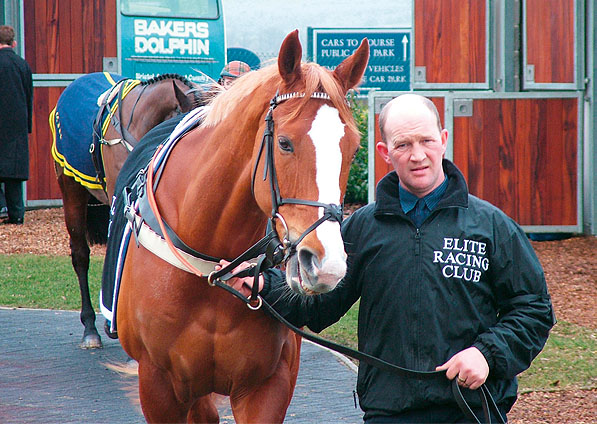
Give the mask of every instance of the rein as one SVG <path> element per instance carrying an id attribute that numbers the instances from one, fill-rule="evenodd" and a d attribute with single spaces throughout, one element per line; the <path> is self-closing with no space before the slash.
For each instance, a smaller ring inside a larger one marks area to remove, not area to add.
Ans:
<path id="1" fill-rule="evenodd" d="M 310 233 L 327 220 L 332 220 L 341 223 L 342 219 L 342 206 L 338 204 L 328 204 L 310 200 L 291 198 L 283 198 L 280 192 L 274 158 L 274 131 L 275 127 L 273 112 L 278 105 L 287 100 L 294 98 L 304 98 L 306 94 L 298 91 L 281 95 L 277 94 L 271 99 L 269 108 L 265 118 L 266 125 L 257 157 L 252 173 L 251 190 L 254 197 L 254 188 L 257 171 L 260 162 L 263 156 L 264 163 L 263 180 L 269 179 L 272 207 L 271 215 L 269 219 L 269 225 L 271 229 L 262 241 L 269 247 L 256 265 L 235 274 L 230 272 L 248 258 L 244 254 L 234 260 L 227 266 L 209 275 L 208 282 L 213 286 L 217 280 L 226 281 L 232 278 L 246 276 L 252 273 L 256 279 L 265 270 L 273 267 L 285 261 L 294 254 L 299 243 Z M 288 228 L 285 220 L 279 211 L 280 206 L 289 204 L 310 206 L 324 209 L 322 216 L 310 226 L 295 240 L 291 242 Z M 257 308 L 262 301 L 258 294 L 258 287 L 255 285 L 248 303 Z M 286 231 L 281 243 L 275 230 L 275 221 L 279 219 Z M 309 97 L 315 99 L 330 100 L 329 94 L 321 92 L 315 92 Z"/>
<path id="2" fill-rule="evenodd" d="M 269 177 L 272 200 L 272 212 L 268 223 L 270 229 L 266 235 L 229 264 L 219 270 L 211 272 L 207 277 L 210 285 L 216 285 L 216 280 L 227 281 L 232 278 L 246 276 L 252 273 L 257 279 L 260 273 L 285 261 L 295 252 L 298 245 L 305 237 L 322 223 L 328 220 L 334 220 L 340 223 L 342 219 L 342 209 L 340 205 L 334 204 L 327 204 L 315 201 L 292 198 L 281 198 L 274 161 L 273 135 L 274 129 L 273 110 L 282 102 L 292 98 L 303 98 L 306 94 L 295 92 L 282 95 L 276 94 L 270 102 L 270 106 L 265 119 L 266 125 L 260 148 L 253 172 L 251 185 L 253 194 L 256 172 L 263 154 L 265 162 L 263 180 Z M 147 170 L 146 186 L 147 200 L 151 210 L 157 221 L 164 240 L 178 261 L 186 267 L 188 271 L 200 277 L 207 276 L 194 266 L 178 251 L 168 232 L 157 205 L 154 192 L 158 185 L 154 181 L 154 174 L 162 171 L 165 161 L 160 164 L 160 168 L 156 171 L 155 164 L 162 148 L 161 145 L 154 154 Z M 279 212 L 279 207 L 285 204 L 296 204 L 323 208 L 324 212 L 320 218 L 304 231 L 298 239 L 294 241 L 289 240 L 289 230 L 283 217 Z M 249 302 L 249 306 L 255 309 L 260 309 L 262 300 L 258 295 L 258 287 L 254 287 Z M 284 243 L 280 242 L 278 235 L 275 229 L 275 222 L 278 218 L 285 228 Z M 258 259 L 252 266 L 237 273 L 231 272 L 239 265 L 254 258 Z M 329 100 L 327 93 L 315 92 L 310 98 Z M 172 232 L 174 237 L 179 238 Z"/>
<path id="3" fill-rule="evenodd" d="M 327 204 L 315 201 L 292 198 L 282 198 L 280 192 L 274 160 L 274 127 L 273 111 L 282 102 L 292 98 L 303 98 L 305 93 L 294 92 L 283 95 L 276 94 L 271 100 L 269 109 L 265 118 L 266 126 L 255 165 L 253 170 L 251 188 L 253 195 L 256 174 L 262 155 L 265 151 L 264 163 L 263 182 L 267 179 L 269 173 L 270 190 L 272 205 L 271 220 L 273 225 L 276 218 L 281 220 L 286 230 L 286 234 L 283 241 L 286 254 L 284 260 L 291 256 L 295 252 L 298 245 L 305 237 L 322 223 L 327 220 L 333 220 L 341 223 L 342 219 L 342 207 L 338 204 Z M 279 212 L 279 207 L 286 204 L 304 205 L 323 208 L 324 213 L 322 217 L 303 232 L 299 238 L 292 243 L 288 238 L 288 230 L 285 221 Z M 329 100 L 331 99 L 326 93 L 318 92 L 313 92 L 310 98 Z"/>
<path id="4" fill-rule="evenodd" d="M 124 128 L 120 129 L 121 125 L 115 115 L 114 107 L 119 108 L 120 123 L 122 120 L 122 99 L 133 89 L 140 83 L 126 78 L 122 78 L 103 96 L 94 120 L 92 126 L 93 140 L 89 147 L 89 151 L 96 173 L 96 178 L 106 192 L 105 175 L 99 151 L 99 145 L 112 145 L 122 143 L 129 152 L 133 149 L 128 142 L 123 134 Z M 123 138 L 112 140 L 105 140 L 104 135 L 107 130 L 108 120 Z M 102 117 L 107 110 L 108 115 L 108 119 L 102 123 Z M 113 106 L 110 105 L 116 95 L 119 97 Z M 119 93 L 114 93 L 117 88 Z M 98 144 L 97 151 L 96 150 L 96 143 Z"/>
<path id="5" fill-rule="evenodd" d="M 138 103 L 140 99 L 148 85 L 144 85 L 142 89 L 137 97 L 133 106 L 131 110 L 129 121 L 126 127 L 123 127 L 122 110 L 122 90 L 119 91 L 119 122 L 113 122 L 113 126 L 117 129 L 123 138 L 123 142 L 128 144 L 130 147 L 129 152 L 132 151 L 132 146 L 136 145 L 138 142 L 136 139 L 129 131 L 130 126 L 133 120 L 134 113 Z M 125 143 L 125 147 L 129 148 Z"/>
<path id="6" fill-rule="evenodd" d="M 104 98 L 96 115 L 93 125 L 93 132 L 99 144 L 110 146 L 121 144 L 126 148 L 129 154 L 139 141 L 130 133 L 129 129 L 132 123 L 137 105 L 148 86 L 154 82 L 169 78 L 177 79 L 168 74 L 163 79 L 152 79 L 149 83 L 143 84 L 138 81 L 127 78 L 123 78 L 116 83 Z M 143 86 L 136 99 L 132 107 L 127 125 L 123 126 L 123 101 L 125 97 L 132 90 L 140 84 Z M 101 160 L 95 153 L 96 147 L 95 139 L 91 144 L 89 149 L 94 167 L 96 171 L 97 179 L 106 191 L 105 174 Z M 107 109 L 109 121 L 122 138 L 106 140 L 103 136 L 107 129 L 107 125 L 101 122 L 103 114 Z M 202 89 L 198 88 L 191 88 L 183 94 L 186 95 L 193 94 L 194 104 L 199 104 L 200 100 L 197 94 Z M 184 113 L 178 103 L 174 112 L 178 115 Z M 117 99 L 113 107 L 109 104 L 117 95 Z M 114 108 L 115 106 L 118 110 L 118 115 L 117 117 Z M 128 85 L 131 80 L 134 85 Z M 116 89 L 118 89 L 118 93 L 114 95 Z"/>
<path id="7" fill-rule="evenodd" d="M 126 147 L 129 152 L 131 152 L 133 148 L 139 141 L 128 131 L 133 120 L 135 110 L 140 100 L 146 89 L 151 84 L 144 84 L 134 103 L 130 113 L 130 117 L 127 125 L 124 128 L 122 114 L 123 86 L 121 86 L 118 95 L 119 115 L 118 120 L 113 114 L 112 119 L 112 124 L 122 137 L 122 140 L 115 140 L 121 142 Z M 183 94 L 186 96 L 193 93 L 194 104 L 200 103 L 196 94 L 202 90 L 198 88 L 191 88 Z M 179 104 L 177 104 L 175 111 L 177 116 L 183 113 Z M 116 144 L 110 141 L 106 141 L 106 144 Z"/>
<path id="8" fill-rule="evenodd" d="M 257 310 L 263 307 L 271 316 L 300 336 L 315 343 L 383 370 L 402 376 L 421 380 L 438 379 L 446 379 L 445 371 L 419 371 L 401 367 L 360 351 L 332 342 L 300 329 L 289 322 L 258 294 L 258 284 L 253 284 L 251 296 L 247 298 L 225 282 L 236 277 L 244 277 L 252 274 L 256 282 L 262 272 L 283 262 L 295 253 L 297 245 L 311 232 L 326 220 L 342 221 L 342 206 L 335 204 L 325 204 L 320 202 L 293 198 L 283 198 L 280 193 L 274 161 L 274 150 L 273 141 L 274 129 L 273 110 L 282 102 L 289 99 L 304 97 L 306 93 L 290 93 L 279 96 L 277 92 L 270 102 L 270 106 L 265 118 L 266 126 L 257 158 L 253 170 L 251 188 L 254 195 L 254 185 L 258 166 L 263 155 L 264 165 L 263 180 L 269 179 L 272 202 L 272 209 L 269 225 L 270 229 L 265 236 L 226 266 L 217 271 L 212 272 L 207 276 L 208 284 L 222 288 L 242 301 L 251 309 Z M 279 212 L 279 207 L 288 204 L 304 205 L 324 208 L 323 216 L 305 230 L 297 240 L 290 242 L 288 228 L 283 217 Z M 154 176 L 156 159 L 163 146 L 162 144 L 154 154 L 147 171 L 146 186 L 147 197 L 151 210 L 157 219 L 164 240 L 176 258 L 186 267 L 187 271 L 205 279 L 206 275 L 194 266 L 178 251 L 169 235 L 158 208 L 154 193 Z M 486 422 L 490 423 L 490 411 L 497 417 L 499 423 L 505 423 L 487 387 L 484 383 L 478 391 Z M 452 393 L 458 405 L 467 418 L 477 423 L 481 422 L 467 403 L 455 378 L 452 381 Z M 257 257 L 257 263 L 237 273 L 232 272 L 241 263 Z M 276 218 L 281 221 L 286 231 L 282 243 L 279 239 L 275 227 Z M 329 95 L 317 92 L 311 95 L 312 98 L 330 100 Z"/>
<path id="9" fill-rule="evenodd" d="M 330 341 L 298 328 L 289 322 L 272 307 L 269 303 L 259 296 L 259 304 L 278 321 L 300 336 L 312 342 L 382 370 L 394 373 L 403 377 L 413 378 L 419 380 L 446 379 L 445 371 L 419 371 L 401 367 L 360 351 Z M 499 410 L 488 388 L 483 384 L 479 389 L 479 395 L 484 415 L 485 421 L 480 421 L 468 404 L 457 382 L 457 378 L 453 378 L 451 385 L 452 392 L 458 406 L 468 419 L 478 424 L 482 422 L 491 423 L 490 412 L 497 417 L 498 423 L 502 424 L 506 423 Z M 214 285 L 227 291 L 251 307 L 251 300 L 224 282 L 217 280 Z M 254 287 L 259 285 L 254 283 Z"/>

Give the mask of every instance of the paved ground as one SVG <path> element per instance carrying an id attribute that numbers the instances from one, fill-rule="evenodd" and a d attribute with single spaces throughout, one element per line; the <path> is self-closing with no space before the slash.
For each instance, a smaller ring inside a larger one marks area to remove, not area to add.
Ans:
<path id="1" fill-rule="evenodd" d="M 104 348 L 99 350 L 82 350 L 77 347 L 83 331 L 77 312 L 62 311 L 9 309 L 0 308 L 0 423 L 141 423 L 145 422 L 139 409 L 127 397 L 126 386 L 131 384 L 131 380 L 108 368 L 105 364 L 125 362 L 127 357 L 117 341 L 103 336 Z M 361 410 L 354 407 L 353 392 L 356 382 L 356 371 L 334 354 L 305 341 L 303 345 L 300 371 L 294 397 L 287 413 L 285 423 L 362 423 Z M 220 409 L 221 423 L 233 423 L 229 407 L 224 404 Z M 98 328 L 103 328 L 103 319 L 100 315 L 97 324 Z"/>

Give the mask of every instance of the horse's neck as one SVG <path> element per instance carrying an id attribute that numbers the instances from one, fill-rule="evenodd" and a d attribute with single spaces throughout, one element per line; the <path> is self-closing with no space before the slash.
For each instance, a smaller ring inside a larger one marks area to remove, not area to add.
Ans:
<path id="1" fill-rule="evenodd" d="M 175 108 L 175 104 L 171 87 L 171 80 L 164 80 L 163 82 L 151 84 L 146 86 L 138 85 L 127 97 L 128 101 L 125 106 L 131 120 L 131 133 L 138 140 L 150 130 L 158 124 L 164 121 L 164 118 Z M 169 87 L 172 94 L 167 91 Z"/>
<path id="2" fill-rule="evenodd" d="M 162 192 L 169 191 L 165 196 L 171 197 L 170 201 L 177 205 L 172 211 L 168 211 L 168 222 L 174 222 L 173 227 L 180 233 L 182 239 L 196 249 L 210 255 L 229 258 L 238 255 L 254 242 L 264 235 L 266 218 L 256 203 L 251 192 L 251 178 L 253 167 L 251 160 L 254 140 L 258 125 L 240 122 L 230 124 L 228 120 L 215 127 L 199 129 L 188 134 L 172 152 L 172 156 L 167 165 Z"/>

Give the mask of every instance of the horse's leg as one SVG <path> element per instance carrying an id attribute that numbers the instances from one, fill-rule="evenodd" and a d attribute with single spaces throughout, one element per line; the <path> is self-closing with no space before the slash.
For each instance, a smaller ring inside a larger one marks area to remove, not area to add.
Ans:
<path id="1" fill-rule="evenodd" d="M 78 279 L 82 303 L 80 318 L 84 328 L 84 333 L 82 341 L 79 346 L 85 349 L 102 347 L 101 339 L 95 325 L 95 312 L 91 302 L 88 280 L 90 250 L 87 242 L 86 233 L 87 205 L 90 194 L 86 189 L 72 178 L 61 173 L 57 178 L 62 193 L 65 221 L 70 240 L 71 258 L 72 264 Z"/>
<path id="2" fill-rule="evenodd" d="M 143 413 L 146 419 L 150 423 L 180 423 L 185 422 L 189 407 L 179 402 L 177 398 L 171 382 L 166 372 L 155 366 L 150 360 L 144 358 L 139 360 L 139 396 Z"/>
<path id="3" fill-rule="evenodd" d="M 189 412 L 187 416 L 187 423 L 219 423 L 219 414 L 212 397 L 212 395 L 208 395 L 198 399 L 192 407 Z"/>
<path id="4" fill-rule="evenodd" d="M 230 401 L 235 421 L 239 423 L 282 423 L 293 394 L 297 379 L 300 361 L 300 349 L 301 337 L 290 334 L 282 352 L 282 356 L 274 373 L 270 378 L 254 390 L 240 396 L 230 395 Z"/>

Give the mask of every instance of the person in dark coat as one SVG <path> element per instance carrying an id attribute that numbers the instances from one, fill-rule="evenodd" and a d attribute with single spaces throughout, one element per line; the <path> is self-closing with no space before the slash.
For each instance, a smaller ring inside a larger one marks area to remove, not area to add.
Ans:
<path id="1" fill-rule="evenodd" d="M 0 186 L 0 219 L 8 218 L 8 214 L 7 210 L 5 197 L 4 193 L 4 189 L 1 183 Z"/>
<path id="2" fill-rule="evenodd" d="M 33 95 L 32 72 L 27 62 L 15 53 L 16 42 L 14 28 L 3 24 L 0 28 L 0 182 L 4 183 L 4 191 L 8 217 L 3 223 L 22 224 L 24 220 L 25 208 L 23 198 L 23 182 L 29 178 L 29 156 L 28 135 L 32 130 L 32 115 Z"/>
<path id="3" fill-rule="evenodd" d="M 448 137 L 448 130 L 442 129 L 437 110 L 429 99 L 415 94 L 404 94 L 389 102 L 381 111 L 379 121 L 382 138 L 375 146 L 379 154 L 394 169 L 377 184 L 376 201 L 359 209 L 341 224 L 347 259 L 347 274 L 333 291 L 311 297 L 289 296 L 284 274 L 275 268 L 266 272 L 260 282 L 260 296 L 295 326 L 307 326 L 316 333 L 337 321 L 359 300 L 358 337 L 359 350 L 400 366 L 421 371 L 446 371 L 445 379 L 414 380 L 360 362 L 357 391 L 365 423 L 429 423 L 470 422 L 455 402 L 450 380 L 456 380 L 477 417 L 483 417 L 481 401 L 474 391 L 484 384 L 495 400 L 503 420 L 517 398 L 517 375 L 526 369 L 544 346 L 555 319 L 543 271 L 531 245 L 520 226 L 496 207 L 470 194 L 463 175 L 452 162 L 444 158 Z M 249 296 L 252 279 L 247 276 L 231 283 Z M 492 413 L 491 422 L 497 422 L 498 417 Z"/>

